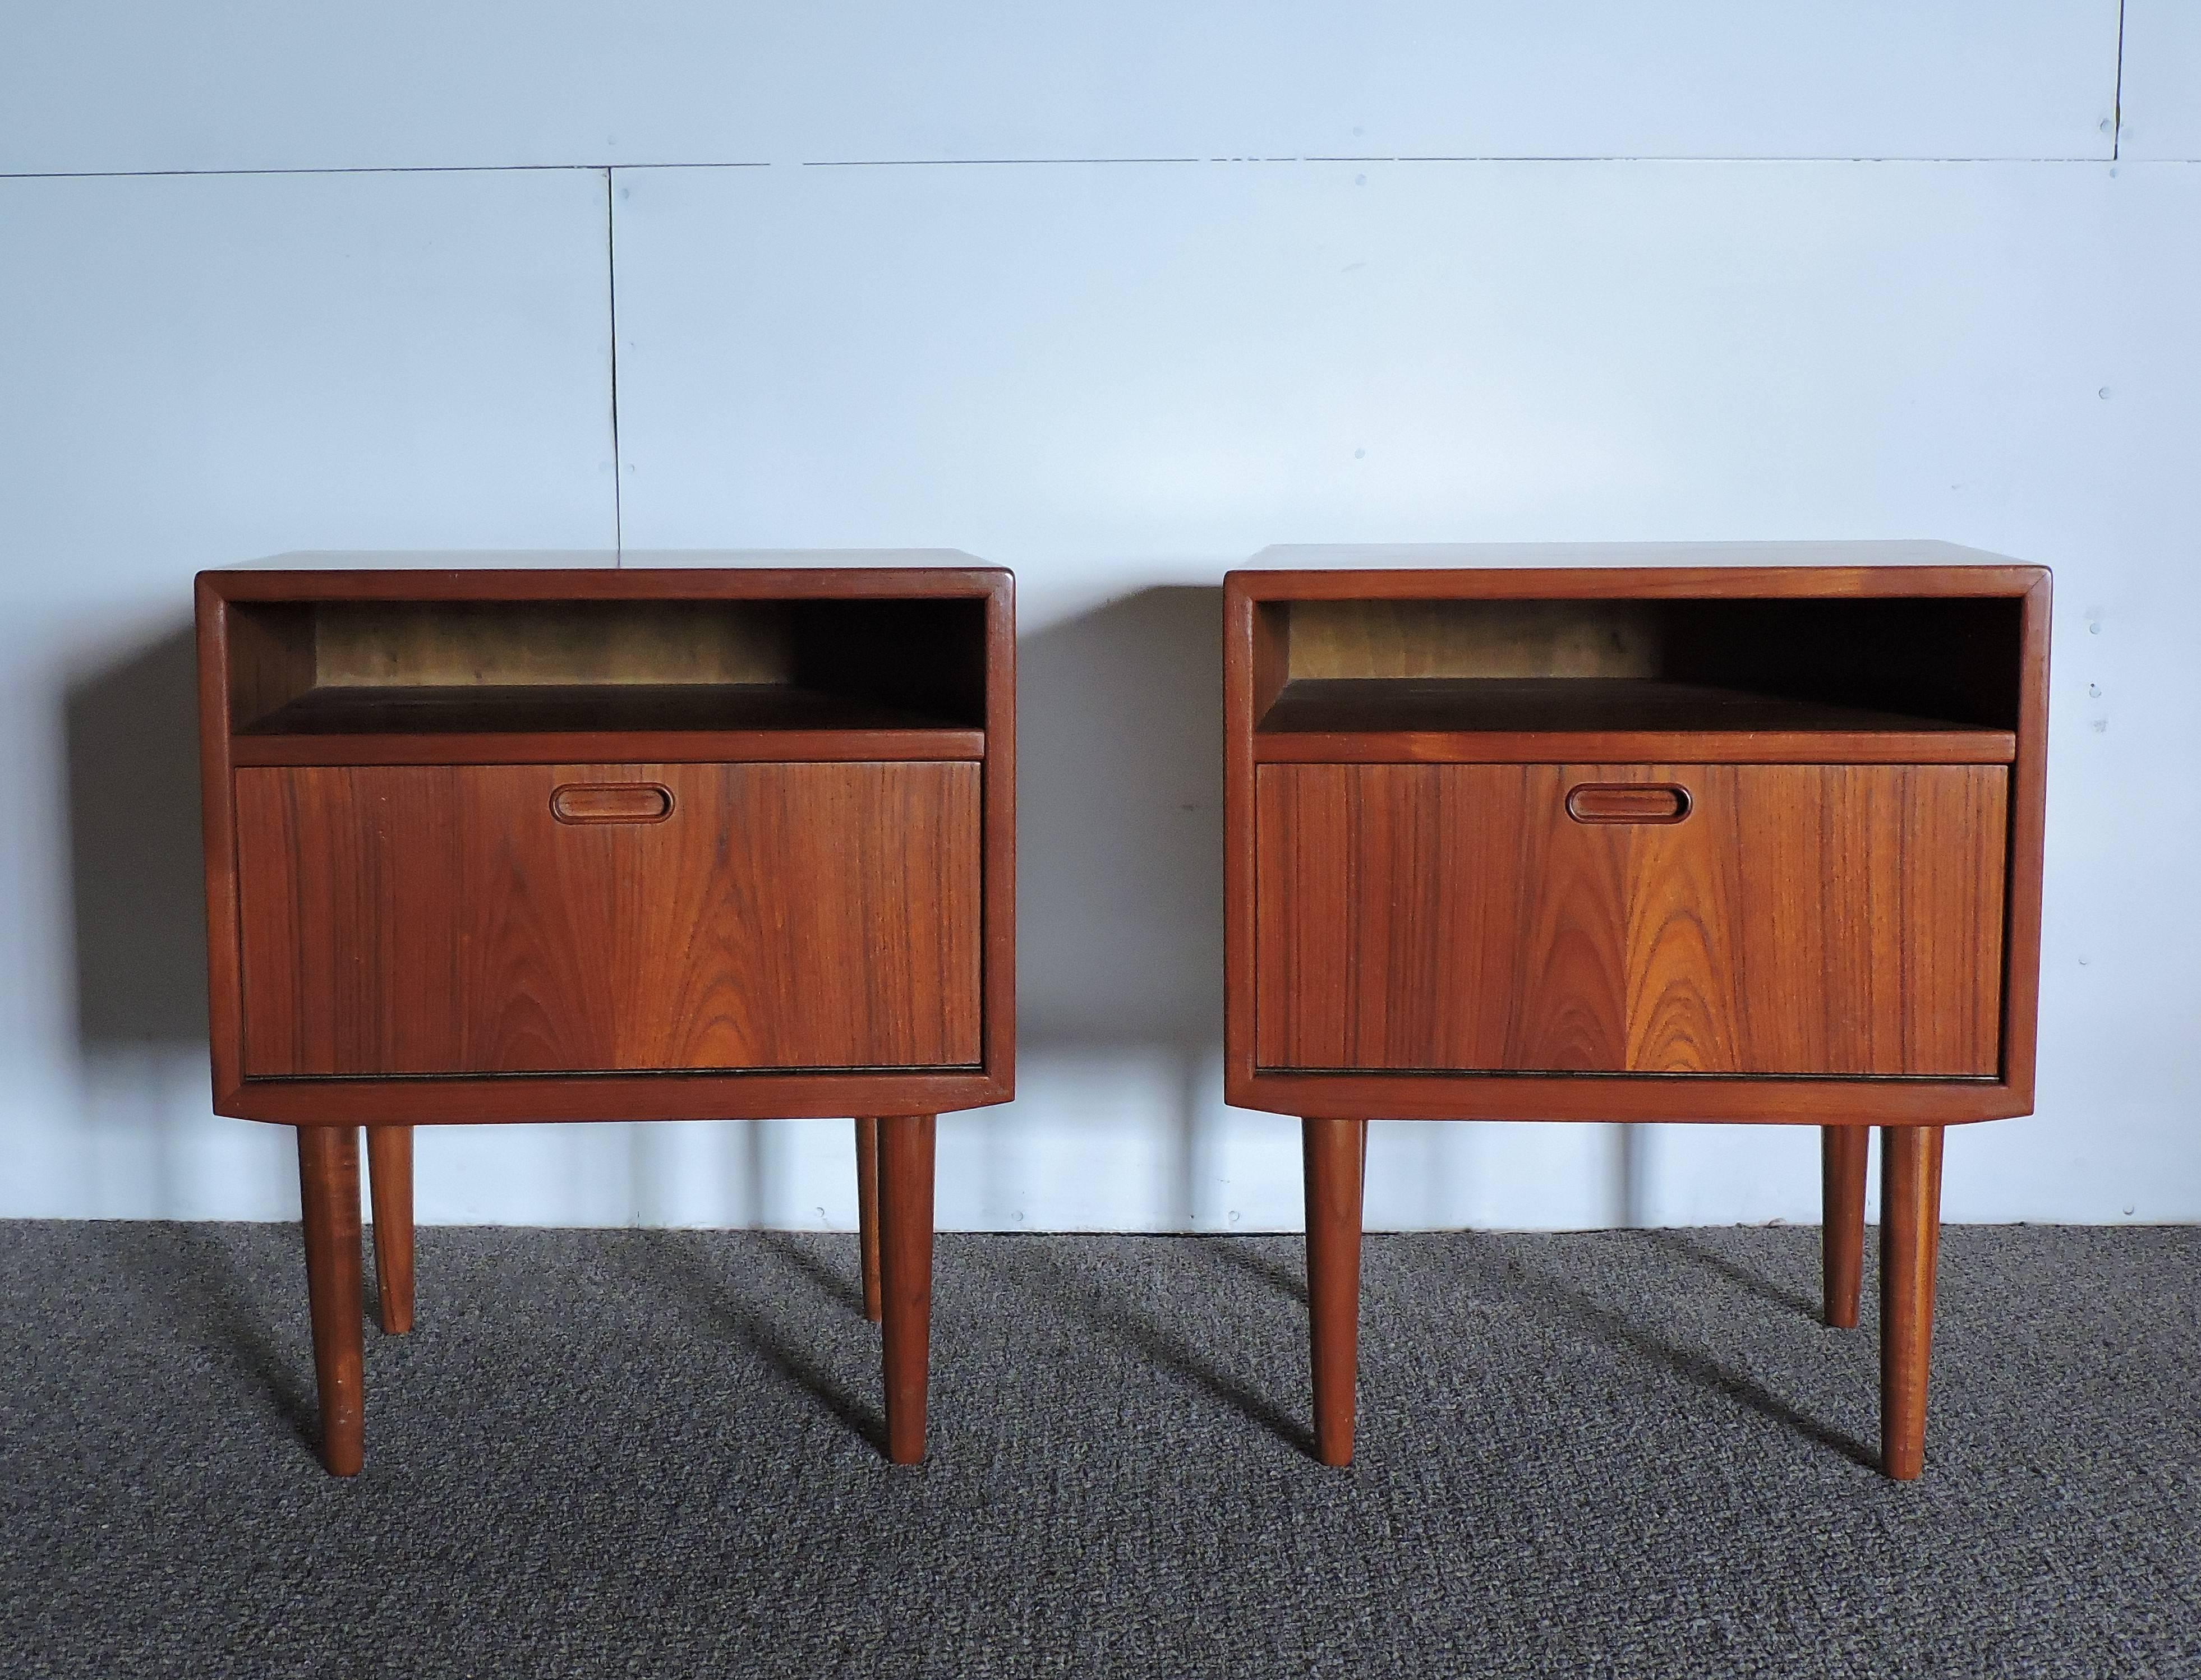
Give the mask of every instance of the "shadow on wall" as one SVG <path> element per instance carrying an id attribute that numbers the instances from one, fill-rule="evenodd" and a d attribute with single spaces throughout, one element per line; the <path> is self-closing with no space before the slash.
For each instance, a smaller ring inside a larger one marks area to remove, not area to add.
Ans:
<path id="1" fill-rule="evenodd" d="M 1018 675 L 1019 1059 L 1056 1052 L 1100 1055 L 1127 1046 L 1172 1059 L 1177 1071 L 1173 1145 L 1160 1199 L 1170 1215 L 1191 1217 L 1201 1148 L 1197 1119 L 1220 1095 L 1211 1091 L 1223 1028 L 1221 651 L 1222 594 L 1217 587 L 1152 587 L 1020 639 Z"/>
<path id="2" fill-rule="evenodd" d="M 70 685 L 65 700 L 65 742 L 79 1045 L 88 1062 L 122 1049 L 183 1048 L 202 1054 L 208 1030 L 195 640 L 187 623 Z"/>
<path id="3" fill-rule="evenodd" d="M 1040 1047 L 1133 1040 L 1212 1046 L 1222 1033 L 1221 590 L 1209 587 L 1154 587 L 1030 635 L 1018 647 L 1019 1022 L 1023 1039 Z"/>

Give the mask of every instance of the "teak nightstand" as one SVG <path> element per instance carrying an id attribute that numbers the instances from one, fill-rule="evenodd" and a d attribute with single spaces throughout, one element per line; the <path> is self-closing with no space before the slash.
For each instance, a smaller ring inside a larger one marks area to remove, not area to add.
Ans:
<path id="1" fill-rule="evenodd" d="M 308 1281 L 326 1466 L 347 1475 L 362 1464 L 362 1324 L 357 1134 L 367 1127 L 383 1327 L 402 1332 L 412 1320 L 412 1133 L 416 1123 L 855 1115 L 866 1308 L 883 1326 L 889 1456 L 914 1462 L 924 1450 L 936 1114 L 1005 1101 L 1013 1089 L 1013 606 L 1009 572 L 960 565 L 820 570 L 232 571 L 201 574 L 197 595 L 214 1108 L 220 1113 L 297 1127 Z"/>
<path id="2" fill-rule="evenodd" d="M 1231 1104 L 1302 1116 L 1318 1454 L 1332 1465 L 1352 1459 L 1362 1186 L 1367 1118 L 1732 1121 L 1822 1126 L 1826 1320 L 1857 1324 L 1868 1127 L 1881 1126 L 1882 1467 L 1899 1479 L 1921 1472 L 1944 1126 L 2031 1112 L 2038 978 L 2050 599 L 2047 571 L 1942 544 L 1760 545 L 1736 558 L 1811 565 L 1649 565 L 1629 547 L 1565 550 L 1566 569 L 1523 566 L 1546 550 L 1406 552 L 1435 569 L 1240 571 L 1226 580 L 1226 1092 Z"/>

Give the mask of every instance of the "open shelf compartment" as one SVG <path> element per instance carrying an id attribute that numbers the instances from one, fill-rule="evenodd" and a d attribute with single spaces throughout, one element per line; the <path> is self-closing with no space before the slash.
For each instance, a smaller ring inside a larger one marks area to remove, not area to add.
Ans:
<path id="1" fill-rule="evenodd" d="M 232 734 L 236 763 L 396 762 L 461 750 L 520 757 L 543 752 L 589 757 L 594 737 L 617 736 L 666 756 L 773 757 L 813 752 L 834 757 L 963 758 L 983 757 L 985 623 L 983 600 L 945 599 L 238 601 L 230 606 Z"/>
<path id="2" fill-rule="evenodd" d="M 1414 599 L 1266 600 L 1256 607 L 1268 678 L 1255 693 L 1255 757 L 1262 760 L 1784 760 L 1803 762 L 2010 763 L 2015 757 L 2020 671 L 2020 602 L 1995 597 L 1883 597 L 1852 600 L 1616 600 Z"/>

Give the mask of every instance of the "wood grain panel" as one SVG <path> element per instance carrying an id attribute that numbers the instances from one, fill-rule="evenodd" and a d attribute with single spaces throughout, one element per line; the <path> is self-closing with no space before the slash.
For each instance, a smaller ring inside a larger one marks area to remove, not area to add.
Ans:
<path id="1" fill-rule="evenodd" d="M 2007 770 L 1993 766 L 1633 765 L 1261 765 L 1256 772 L 1256 1043 L 1262 1067 L 1291 1068 L 1989 1077 L 1998 1071 Z M 1580 823 L 1565 814 L 1568 790 L 1581 784 L 1670 783 L 1688 788 L 1693 810 L 1680 823 Z"/>
<path id="2" fill-rule="evenodd" d="M 969 1066 L 979 1062 L 979 766 L 971 764 L 652 764 L 245 768 L 235 771 L 248 1076 Z M 550 798 L 562 783 L 657 782 L 672 791 L 675 814 L 662 822 L 572 824 L 555 819 Z"/>
<path id="3" fill-rule="evenodd" d="M 321 687 L 363 686 L 766 684 L 787 682 L 792 667 L 785 606 L 776 602 L 598 601 L 541 600 L 519 605 L 438 601 L 323 603 L 316 608 L 315 680 Z"/>
<path id="4" fill-rule="evenodd" d="M 314 683 L 315 629 L 309 607 L 293 606 L 269 606 L 248 612 L 231 611 L 226 629 L 230 711 L 238 727 L 248 727 L 310 689 Z"/>
<path id="5" fill-rule="evenodd" d="M 1390 678 L 1648 678 L 1659 675 L 1661 624 L 1653 608 L 1629 601 L 1444 600 L 1307 600 L 1288 608 L 1288 674 L 1292 680 Z"/>
<path id="6" fill-rule="evenodd" d="M 1511 927 L 1497 905 L 1479 916 L 1485 946 L 1475 955 L 1475 987 L 1449 987 L 1447 995 L 1458 1000 L 1489 999 L 1489 1006 L 1441 1011 L 1487 1023 L 1470 1046 L 1451 1035 L 1440 1053 L 1456 1059 L 1465 1048 L 1474 1061 L 1447 1060 L 1446 1066 L 1598 1068 L 1625 1065 L 1628 1053 L 1629 975 L 1624 947 L 1613 936 L 1628 917 L 1629 881 L 1625 846 L 1576 843 L 1586 830 L 1564 814 L 1570 785 L 1600 778 L 1566 776 L 1558 765 L 1533 765 L 1482 786 L 1472 777 L 1453 790 L 1453 802 L 1475 807 L 1490 824 L 1486 841 L 1418 886 L 1478 881 L 1496 887 L 1517 910 Z M 1400 1010 L 1388 1036 L 1389 1066 L 1412 1065 L 1427 1028 Z M 1409 782 L 1384 791 L 1387 798 L 1426 798 Z M 1540 961 L 1524 966 L 1520 952 L 1541 952 Z M 1492 855 L 1496 872 L 1483 873 L 1484 855 Z"/>

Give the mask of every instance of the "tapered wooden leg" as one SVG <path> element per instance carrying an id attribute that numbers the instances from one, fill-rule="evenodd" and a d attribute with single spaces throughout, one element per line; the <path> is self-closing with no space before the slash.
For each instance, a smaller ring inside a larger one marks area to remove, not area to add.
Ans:
<path id="1" fill-rule="evenodd" d="M 414 1288 L 414 1238 L 413 1178 L 413 1128 L 409 1126 L 382 1125 L 367 1127 L 367 1136 L 380 1326 L 385 1334 L 403 1334 L 413 1327 Z"/>
<path id="2" fill-rule="evenodd" d="M 352 1127 L 297 1127 L 304 1241 L 325 1465 L 333 1475 L 356 1475 L 363 1463 L 363 1342 L 357 1130 Z"/>
<path id="3" fill-rule="evenodd" d="M 880 1259 L 883 1360 L 889 1458 L 896 1464 L 917 1464 L 924 1455 L 933 1228 L 935 1116 L 887 1116 L 878 1120 Z"/>
<path id="4" fill-rule="evenodd" d="M 1365 1121 L 1308 1118 L 1302 1121 L 1306 1193 L 1306 1261 L 1311 1316 L 1315 1429 L 1318 1457 L 1326 1465 L 1350 1465 L 1353 1450 L 1363 1168 L 1366 1126 Z"/>
<path id="5" fill-rule="evenodd" d="M 881 1320 L 880 1253 L 878 1217 L 878 1121 L 875 1118 L 860 1117 L 854 1120 L 863 1301 L 866 1319 L 876 1323 Z"/>
<path id="6" fill-rule="evenodd" d="M 1832 1327 L 1853 1328 L 1858 1326 L 1864 1238 L 1865 1191 L 1869 1127 L 1827 1125 L 1822 1127 L 1822 1301 L 1824 1321 Z"/>
<path id="7" fill-rule="evenodd" d="M 1915 1479 L 1922 1471 L 1932 1316 L 1935 1284 L 1943 1137 L 1941 1127 L 1882 1128 L 1881 1302 L 1882 1460 L 1885 1473 L 1895 1479 Z"/>

